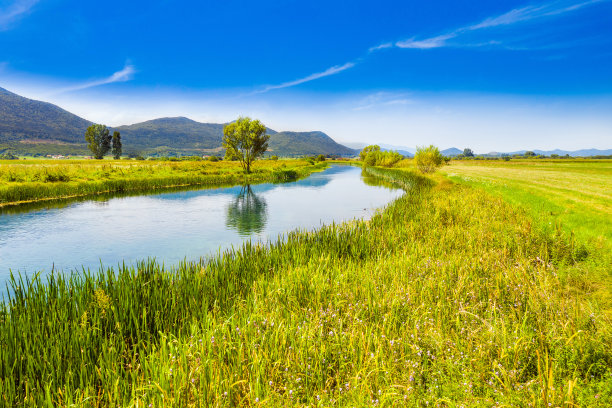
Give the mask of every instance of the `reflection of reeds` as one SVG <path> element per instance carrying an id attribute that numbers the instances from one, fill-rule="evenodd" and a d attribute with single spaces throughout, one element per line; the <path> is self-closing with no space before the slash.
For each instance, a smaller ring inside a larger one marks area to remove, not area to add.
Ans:
<path id="1" fill-rule="evenodd" d="M 253 173 L 248 175 L 243 174 L 239 164 L 230 162 L 162 162 L 135 164 L 122 162 L 98 163 L 79 162 L 66 164 L 47 163 L 40 161 L 35 164 L 0 164 L 0 206 L 11 204 L 18 204 L 40 200 L 86 196 L 95 194 L 136 191 L 147 191 L 176 186 L 187 186 L 253 183 L 265 181 L 276 182 L 292 181 L 309 174 L 313 171 L 325 167 L 325 164 L 313 166 L 304 161 L 293 160 L 289 161 L 257 161 Z"/>
<path id="2" fill-rule="evenodd" d="M 269 406 L 312 405 L 329 406 L 492 406 L 543 406 L 543 401 L 552 406 L 608 406 L 611 359 L 609 322 L 579 294 L 589 277 L 564 275 L 579 266 L 570 236 L 542 232 L 525 213 L 480 190 L 448 183 L 442 188 L 430 188 L 432 181 L 410 172 L 374 169 L 375 173 L 406 187 L 408 193 L 369 220 L 325 227 L 313 232 L 293 232 L 267 247 L 249 242 L 202 263 L 183 263 L 170 270 L 150 259 L 136 266 L 70 276 L 12 280 L 13 295 L 0 306 L 0 406 L 251 406 L 264 401 Z M 589 266 L 596 267 L 599 258 L 592 257 Z"/>

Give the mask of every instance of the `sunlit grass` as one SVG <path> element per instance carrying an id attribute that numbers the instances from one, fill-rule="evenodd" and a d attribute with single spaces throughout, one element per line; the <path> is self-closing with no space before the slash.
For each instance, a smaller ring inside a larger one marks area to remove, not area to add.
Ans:
<path id="1" fill-rule="evenodd" d="M 369 220 L 329 226 L 313 232 L 295 232 L 267 248 L 249 243 L 219 255 L 207 264 L 184 264 L 170 270 L 150 261 L 133 268 L 88 274 L 68 280 L 53 276 L 46 282 L 15 282 L 15 292 L 0 314 L 0 401 L 8 406 L 278 406 L 609 406 L 612 401 L 611 322 L 589 295 L 590 277 L 567 273 L 568 269 L 601 262 L 561 228 L 550 230 L 534 222 L 527 212 L 481 190 L 444 181 L 437 183 L 405 170 L 367 169 L 406 188 L 407 194 Z"/>
<path id="2" fill-rule="evenodd" d="M 552 160 L 548 161 L 536 160 L 512 161 L 508 162 L 498 161 L 454 161 L 442 170 L 449 176 L 458 181 L 485 188 L 488 191 L 501 195 L 508 201 L 522 206 L 530 210 L 532 215 L 537 218 L 552 216 L 560 221 L 582 239 L 606 239 L 612 246 L 612 169 L 612 160 Z"/>
<path id="3" fill-rule="evenodd" d="M 312 165 L 306 161 L 298 160 L 284 160 L 276 161 L 264 160 L 256 161 L 251 174 L 245 176 L 238 162 L 180 161 L 146 161 L 106 160 L 102 161 L 82 160 L 78 161 L 52 160 L 29 160 L 25 161 L 0 161 L 0 206 L 49 199 L 64 198 L 102 193 L 147 190 L 178 186 L 197 185 L 217 185 L 221 184 L 266 181 L 288 181 L 305 176 L 316 170 L 323 168 L 325 164 Z"/>

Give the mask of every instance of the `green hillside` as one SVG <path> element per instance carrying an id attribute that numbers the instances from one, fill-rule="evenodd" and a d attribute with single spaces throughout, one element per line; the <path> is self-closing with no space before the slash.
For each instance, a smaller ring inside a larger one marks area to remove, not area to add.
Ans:
<path id="1" fill-rule="evenodd" d="M 143 149 L 166 147 L 174 149 L 187 149 L 191 150 L 204 149 L 214 149 L 220 147 L 223 131 L 223 124 L 218 124 L 200 123 L 184 117 L 177 117 L 173 118 L 161 118 L 131 125 L 117 127 L 116 130 L 120 131 L 125 145 Z"/>
<path id="2" fill-rule="evenodd" d="M 25 98 L 0 88 L 0 152 L 8 151 L 20 154 L 89 154 L 84 141 L 85 130 L 92 123 L 52 104 Z M 155 119 L 130 125 L 121 126 L 111 129 L 121 131 L 124 153 L 150 155 L 183 155 L 222 154 L 223 124 L 202 123 L 183 117 Z M 278 132 L 268 129 L 271 138 L 269 144 L 271 154 L 280 156 L 327 155 L 353 155 L 355 151 L 337 143 L 323 132 Z"/>
<path id="3" fill-rule="evenodd" d="M 316 155 L 322 154 L 341 155 L 354 155 L 357 151 L 337 143 L 325 133 L 319 131 L 307 132 L 293 132 L 285 131 L 271 135 L 269 143 L 269 149 L 272 154 L 283 156 Z"/>
<path id="4" fill-rule="evenodd" d="M 85 153 L 84 132 L 91 123 L 55 105 L 26 98 L 0 88 L 0 151 L 11 150 L 20 153 L 30 152 L 35 153 Z"/>

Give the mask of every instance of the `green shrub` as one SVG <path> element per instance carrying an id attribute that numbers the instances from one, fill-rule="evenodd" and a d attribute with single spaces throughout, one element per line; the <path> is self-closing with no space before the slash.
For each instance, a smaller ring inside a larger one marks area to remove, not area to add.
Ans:
<path id="1" fill-rule="evenodd" d="M 423 173 L 432 173 L 444 163 L 444 158 L 437 147 L 431 145 L 428 147 L 418 147 L 414 158 L 415 164 L 418 170 Z"/>

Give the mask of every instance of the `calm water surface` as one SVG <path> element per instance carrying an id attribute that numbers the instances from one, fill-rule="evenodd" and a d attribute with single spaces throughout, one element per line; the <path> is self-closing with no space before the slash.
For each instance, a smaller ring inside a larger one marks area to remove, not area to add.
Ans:
<path id="1" fill-rule="evenodd" d="M 379 185 L 361 175 L 361 169 L 347 166 L 333 166 L 323 172 L 314 174 L 307 179 L 285 184 L 264 184 L 166 193 L 52 204 L 25 212 L 8 209 L 0 213 L 0 292 L 3 292 L 10 269 L 31 275 L 35 272 L 48 273 L 53 269 L 67 271 L 116 266 L 124 261 L 128 265 L 152 256 L 169 266 L 185 259 L 196 260 L 249 239 L 267 241 L 294 229 L 313 229 L 334 222 L 370 217 L 376 210 L 403 194 L 401 190 Z"/>

